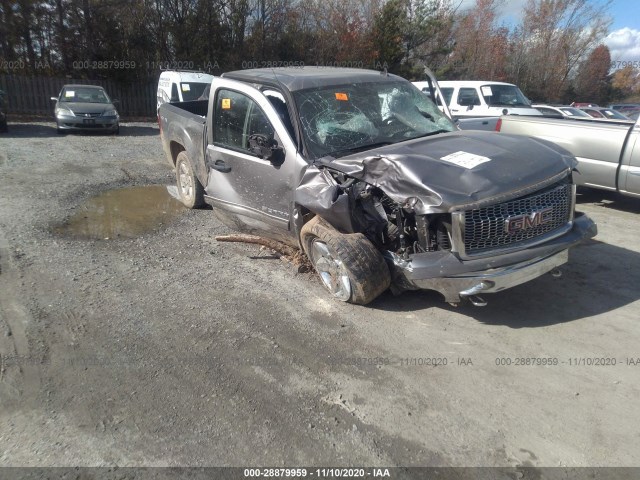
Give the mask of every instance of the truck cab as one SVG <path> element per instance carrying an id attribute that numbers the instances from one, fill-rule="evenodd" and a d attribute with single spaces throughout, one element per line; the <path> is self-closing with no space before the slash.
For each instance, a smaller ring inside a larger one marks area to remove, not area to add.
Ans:
<path id="1" fill-rule="evenodd" d="M 439 85 L 442 93 L 442 98 L 438 98 L 438 104 L 442 110 L 444 104 L 449 108 L 453 119 L 459 120 L 460 129 L 493 130 L 498 117 L 505 115 L 515 115 L 542 116 L 541 112 L 531 106 L 531 102 L 527 99 L 516 85 L 502 82 L 482 81 L 440 81 Z M 413 82 L 419 88 L 424 90 L 427 82 Z"/>

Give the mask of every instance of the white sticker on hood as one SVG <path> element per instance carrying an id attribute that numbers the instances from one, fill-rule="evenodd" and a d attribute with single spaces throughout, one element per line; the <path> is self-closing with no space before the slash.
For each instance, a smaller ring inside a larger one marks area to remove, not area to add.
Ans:
<path id="1" fill-rule="evenodd" d="M 481 164 L 490 161 L 491 159 L 487 157 L 481 156 L 466 152 L 462 151 L 459 151 L 440 158 L 442 160 L 454 164 L 467 169 L 472 169 Z"/>

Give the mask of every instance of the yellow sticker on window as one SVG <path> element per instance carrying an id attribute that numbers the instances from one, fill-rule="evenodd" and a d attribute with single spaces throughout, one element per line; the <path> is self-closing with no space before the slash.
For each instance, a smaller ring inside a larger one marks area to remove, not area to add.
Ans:
<path id="1" fill-rule="evenodd" d="M 348 101 L 348 95 L 345 93 L 335 93 L 336 100 L 343 101 Z"/>
<path id="2" fill-rule="evenodd" d="M 223 98 L 222 101 L 222 109 L 230 109 L 231 107 L 231 99 L 229 98 Z"/>

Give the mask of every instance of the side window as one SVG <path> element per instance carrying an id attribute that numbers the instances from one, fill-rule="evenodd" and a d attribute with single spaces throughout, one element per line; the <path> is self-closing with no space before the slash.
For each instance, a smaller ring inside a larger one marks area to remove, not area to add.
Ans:
<path id="1" fill-rule="evenodd" d="M 170 101 L 173 102 L 179 102 L 180 100 L 178 90 L 176 83 L 172 83 L 171 93 L 171 97 Z"/>
<path id="2" fill-rule="evenodd" d="M 460 88 L 458 95 L 457 103 L 462 106 L 472 106 L 481 105 L 480 99 L 477 92 L 476 88 Z"/>
<path id="3" fill-rule="evenodd" d="M 263 91 L 263 93 L 270 102 L 274 108 L 280 119 L 287 130 L 291 138 L 295 140 L 295 134 L 293 124 L 290 117 L 288 110 L 287 105 L 282 94 L 275 90 L 270 90 L 268 89 Z"/>
<path id="4" fill-rule="evenodd" d="M 444 87 L 440 89 L 443 95 L 445 103 L 449 106 L 451 105 L 451 100 L 453 93 L 454 89 L 451 87 Z"/>
<path id="5" fill-rule="evenodd" d="M 243 94 L 229 90 L 221 89 L 216 93 L 216 103 L 213 130 L 215 144 L 244 152 L 251 153 L 249 149 L 249 137 L 254 134 L 262 134 L 270 138 L 274 138 L 274 129 L 259 106 L 251 99 Z"/>
<path id="6" fill-rule="evenodd" d="M 258 134 L 264 135 L 268 138 L 273 138 L 275 134 L 274 129 L 262 111 L 254 101 L 250 100 L 249 107 L 249 114 L 246 131 L 244 133 L 244 148 L 248 150 L 249 146 L 248 140 L 251 135 Z"/>

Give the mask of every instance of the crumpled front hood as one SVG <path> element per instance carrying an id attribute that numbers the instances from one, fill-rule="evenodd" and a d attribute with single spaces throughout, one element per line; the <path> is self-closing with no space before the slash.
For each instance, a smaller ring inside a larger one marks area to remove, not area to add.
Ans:
<path id="1" fill-rule="evenodd" d="M 456 209 L 531 187 L 562 173 L 571 171 L 577 162 L 568 152 L 549 142 L 529 137 L 483 132 L 466 131 L 440 135 L 409 141 L 335 159 L 321 159 L 318 163 L 378 187 L 397 203 L 404 203 L 413 196 L 415 213 L 421 214 L 452 211 Z M 450 162 L 442 158 L 448 156 L 455 156 Z M 487 157 L 479 160 L 473 156 Z"/>

